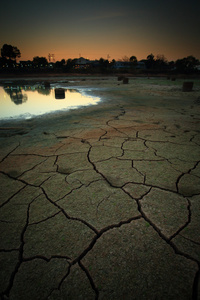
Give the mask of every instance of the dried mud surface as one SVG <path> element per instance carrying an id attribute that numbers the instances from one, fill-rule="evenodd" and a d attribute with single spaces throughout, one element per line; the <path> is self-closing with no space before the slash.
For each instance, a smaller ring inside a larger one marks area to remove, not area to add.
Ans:
<path id="1" fill-rule="evenodd" d="M 172 82 L 156 79 L 130 79 L 129 84 L 124 85 L 115 78 L 85 78 L 73 83 L 73 86 L 91 87 L 90 93 L 101 97 L 102 101 L 99 105 L 19 122 L 2 122 L 0 129 L 0 181 L 1 185 L 0 202 L 0 299 L 21 300 L 34 299 L 149 299 L 200 299 L 200 105 L 200 82 L 196 81 L 192 92 L 186 93 L 181 91 L 182 80 Z"/>

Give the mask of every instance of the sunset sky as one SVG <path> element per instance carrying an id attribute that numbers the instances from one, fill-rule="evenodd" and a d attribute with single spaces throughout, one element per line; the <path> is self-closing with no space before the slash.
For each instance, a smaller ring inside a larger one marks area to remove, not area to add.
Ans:
<path id="1" fill-rule="evenodd" d="M 80 56 L 91 59 L 98 59 L 102 57 L 109 60 L 116 59 L 120 59 L 124 56 L 136 56 L 138 60 L 145 58 L 152 53 L 156 56 L 158 54 L 164 54 L 169 61 L 192 55 L 200 59 L 200 0 L 132 0 L 76 0 L 72 1 L 64 0 L 59 0 L 55 1 L 51 0 L 21 0 L 17 1 L 12 0 L 1 3 L 0 16 L 0 48 L 5 44 L 9 44 L 18 48 L 21 52 L 21 60 L 32 60 L 34 56 L 43 56 L 48 58 L 48 53 L 54 53 L 56 61 L 61 59 L 76 58 Z"/>

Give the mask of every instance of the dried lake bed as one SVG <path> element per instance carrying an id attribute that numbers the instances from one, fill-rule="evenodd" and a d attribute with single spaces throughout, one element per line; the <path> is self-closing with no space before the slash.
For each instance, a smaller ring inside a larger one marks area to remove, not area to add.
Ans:
<path id="1" fill-rule="evenodd" d="M 195 78 L 192 92 L 182 92 L 183 78 L 173 81 L 162 78 L 129 78 L 129 84 L 124 84 L 115 77 L 93 77 L 77 78 L 41 79 L 42 84 L 48 81 L 52 87 L 87 91 L 87 95 L 100 99 L 97 104 L 18 120 L 0 120 L 0 177 L 1 185 L 0 206 L 0 258 L 1 264 L 0 279 L 0 292 L 3 299 L 180 299 L 199 299 L 200 295 L 199 275 L 200 271 L 200 80 Z M 13 84 L 12 79 L 6 80 L 1 84 Z M 38 79 L 30 79 L 35 85 Z"/>

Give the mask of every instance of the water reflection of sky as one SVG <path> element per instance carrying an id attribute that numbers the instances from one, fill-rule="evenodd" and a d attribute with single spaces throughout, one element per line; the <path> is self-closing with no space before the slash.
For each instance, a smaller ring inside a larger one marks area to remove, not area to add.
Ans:
<path id="1" fill-rule="evenodd" d="M 26 86 L 7 85 L 3 87 L 0 85 L 0 119 L 15 118 L 23 118 L 27 119 L 36 116 L 54 112 L 61 110 L 68 110 L 78 108 L 82 106 L 95 105 L 101 100 L 97 97 L 92 97 L 85 94 L 75 89 L 65 89 L 63 93 L 64 93 L 64 97 L 56 97 L 54 88 L 52 88 L 39 85 L 31 86 L 26 85 Z"/>

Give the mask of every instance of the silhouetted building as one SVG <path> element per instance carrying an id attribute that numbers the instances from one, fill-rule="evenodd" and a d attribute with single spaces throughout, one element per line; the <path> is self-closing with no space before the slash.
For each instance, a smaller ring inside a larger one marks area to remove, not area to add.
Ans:
<path id="1" fill-rule="evenodd" d="M 19 62 L 19 66 L 23 68 L 32 68 L 33 66 L 33 65 L 32 61 L 28 60 L 29 61 L 21 61 Z"/>
<path id="2" fill-rule="evenodd" d="M 77 69 L 84 69 L 88 67 L 90 63 L 90 60 L 86 59 L 82 57 L 79 58 L 75 60 L 75 64 L 74 68 Z"/>

